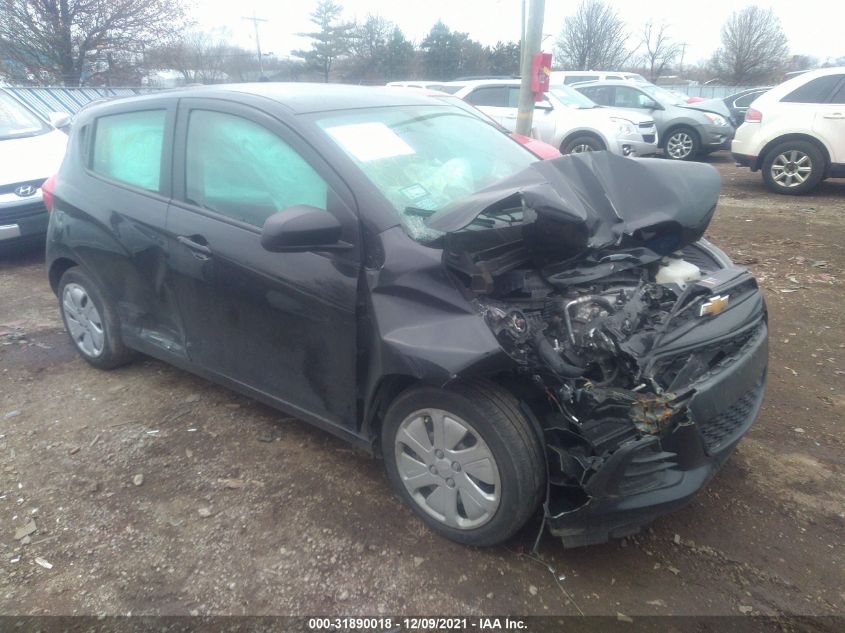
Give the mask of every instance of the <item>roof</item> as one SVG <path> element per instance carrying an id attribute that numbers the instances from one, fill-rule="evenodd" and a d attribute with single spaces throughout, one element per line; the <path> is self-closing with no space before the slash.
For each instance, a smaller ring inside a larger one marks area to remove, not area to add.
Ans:
<path id="1" fill-rule="evenodd" d="M 205 97 L 230 97 L 235 93 L 254 95 L 276 101 L 296 114 L 362 108 L 405 105 L 431 105 L 432 101 L 423 95 L 384 86 L 360 86 L 336 84 L 287 82 L 261 82 L 255 83 L 224 84 L 178 88 L 156 93 L 158 97 L 165 95 L 174 98 Z"/>

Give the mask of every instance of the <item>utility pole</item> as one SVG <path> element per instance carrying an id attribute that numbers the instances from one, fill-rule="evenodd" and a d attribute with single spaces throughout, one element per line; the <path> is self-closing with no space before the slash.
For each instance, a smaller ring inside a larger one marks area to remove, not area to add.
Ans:
<path id="1" fill-rule="evenodd" d="M 521 84 L 519 96 L 518 113 L 516 125 L 516 133 L 530 137 L 531 132 L 534 108 L 534 98 L 531 88 L 531 69 L 533 56 L 541 50 L 542 35 L 545 4 L 545 0 L 528 0 L 527 22 L 523 36 L 523 45 L 521 53 Z"/>
<path id="2" fill-rule="evenodd" d="M 681 51 L 678 72 L 679 78 L 682 78 L 683 72 L 683 64 L 687 43 L 683 42 L 681 45 Z"/>
<path id="3" fill-rule="evenodd" d="M 263 66 L 259 35 L 259 29 L 258 22 L 268 22 L 268 20 L 263 18 L 257 18 L 254 11 L 252 17 L 242 16 L 242 19 L 250 21 L 253 23 L 255 35 L 257 54 L 259 66 L 259 77 L 263 77 Z"/>

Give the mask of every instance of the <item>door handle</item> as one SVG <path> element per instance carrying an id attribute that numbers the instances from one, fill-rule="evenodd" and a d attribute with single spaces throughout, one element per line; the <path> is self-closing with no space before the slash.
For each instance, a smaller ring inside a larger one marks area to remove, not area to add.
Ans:
<path id="1" fill-rule="evenodd" d="M 183 236 L 181 235 L 176 238 L 178 242 L 186 247 L 193 252 L 195 257 L 199 259 L 207 259 L 211 256 L 212 252 L 209 246 L 196 240 L 201 240 L 206 241 L 202 237 L 197 235 L 193 236 Z"/>

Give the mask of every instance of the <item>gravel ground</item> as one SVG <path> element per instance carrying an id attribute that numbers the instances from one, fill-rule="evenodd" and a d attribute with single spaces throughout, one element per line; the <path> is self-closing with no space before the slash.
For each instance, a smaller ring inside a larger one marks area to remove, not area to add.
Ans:
<path id="1" fill-rule="evenodd" d="M 566 550 L 548 534 L 541 540 L 540 560 L 527 555 L 537 531 L 535 522 L 504 546 L 481 550 L 458 546 L 433 535 L 391 493 L 380 463 L 306 424 L 155 360 L 143 359 L 113 372 L 99 372 L 78 359 L 63 330 L 44 270 L 42 252 L 0 258 L 0 613 L 9 614 L 533 614 L 770 614 L 841 615 L 845 609 L 845 468 L 842 431 L 845 408 L 845 322 L 842 308 L 845 273 L 845 181 L 826 181 L 814 195 L 796 198 L 767 194 L 758 175 L 735 168 L 726 152 L 708 158 L 723 174 L 723 197 L 708 236 L 759 277 L 771 311 L 771 356 L 768 393 L 759 419 L 717 478 L 688 508 L 660 520 L 638 537 L 577 550 Z"/>

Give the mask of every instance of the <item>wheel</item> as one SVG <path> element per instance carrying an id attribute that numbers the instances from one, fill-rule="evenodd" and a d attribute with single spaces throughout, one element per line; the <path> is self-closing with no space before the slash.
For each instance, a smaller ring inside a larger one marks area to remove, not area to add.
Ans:
<path id="1" fill-rule="evenodd" d="M 690 160 L 694 159 L 700 150 L 700 142 L 697 134 L 692 128 L 686 127 L 681 127 L 671 130 L 664 142 L 664 150 L 667 158 L 674 160 Z"/>
<path id="2" fill-rule="evenodd" d="M 520 410 L 517 401 L 510 393 L 490 382 L 475 381 L 444 389 L 421 387 L 402 393 L 390 406 L 382 427 L 382 446 L 388 478 L 396 491 L 430 528 L 449 539 L 463 544 L 486 546 L 497 544 L 515 534 L 540 506 L 545 470 L 541 446 L 529 422 Z"/>
<path id="3" fill-rule="evenodd" d="M 798 195 L 806 193 L 813 189 L 822 179 L 826 169 L 825 159 L 820 150 L 812 142 L 797 140 L 780 143 L 767 152 L 763 160 L 762 169 L 763 180 L 768 189 L 776 193 L 794 195 Z"/>
<path id="4" fill-rule="evenodd" d="M 606 149 L 601 141 L 591 136 L 578 136 L 564 143 L 561 149 L 561 154 L 589 152 L 592 151 L 601 151 Z"/>
<path id="5" fill-rule="evenodd" d="M 79 354 L 90 364 L 101 369 L 109 369 L 125 364 L 134 357 L 134 352 L 124 346 L 119 334 L 119 323 L 115 309 L 103 296 L 96 284 L 80 267 L 73 267 L 64 272 L 59 283 L 59 302 L 61 314 L 66 328 Z"/>

